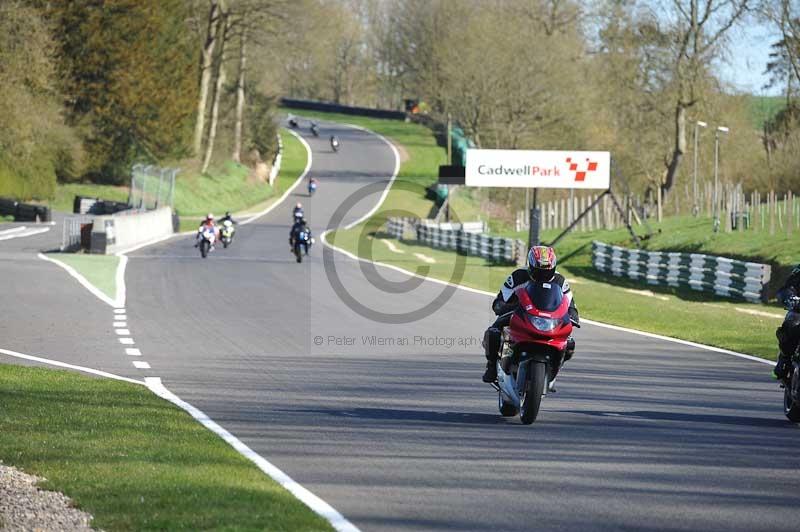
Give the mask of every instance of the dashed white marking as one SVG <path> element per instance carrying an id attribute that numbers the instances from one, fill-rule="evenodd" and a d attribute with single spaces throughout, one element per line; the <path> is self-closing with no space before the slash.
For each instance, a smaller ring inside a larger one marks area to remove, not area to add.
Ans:
<path id="1" fill-rule="evenodd" d="M 126 309 L 124 308 L 115 308 L 114 311 L 115 314 L 124 314 L 126 313 Z"/>
<path id="2" fill-rule="evenodd" d="M 126 355 L 131 356 L 141 356 L 141 351 L 137 348 L 126 348 L 125 351 Z"/>
<path id="3" fill-rule="evenodd" d="M 643 289 L 642 290 L 636 289 L 626 289 L 623 291 L 630 293 L 643 296 L 652 297 L 664 301 L 668 301 L 669 299 L 668 297 L 655 294 L 655 293 L 649 290 Z"/>
<path id="4" fill-rule="evenodd" d="M 425 255 L 421 253 L 414 253 L 414 256 L 426 263 L 430 264 L 435 263 L 437 261 L 433 258 Z"/>
<path id="5" fill-rule="evenodd" d="M 759 316 L 777 319 L 784 320 L 785 315 L 766 312 L 750 309 L 735 307 L 735 310 L 742 313 Z"/>
<path id="6" fill-rule="evenodd" d="M 133 361 L 132 364 L 138 369 L 151 369 L 151 367 L 148 362 L 140 361 Z"/>
<path id="7" fill-rule="evenodd" d="M 126 321 L 127 320 L 127 316 L 123 314 L 119 314 L 114 316 L 114 319 L 122 321 Z"/>
<path id="8" fill-rule="evenodd" d="M 124 377 L 87 367 L 70 364 L 55 360 L 29 355 L 4 349 L 0 349 L 0 354 L 4 354 L 13 357 L 32 361 L 50 365 L 74 370 L 95 375 L 145 386 L 145 382 Z"/>
<path id="9" fill-rule="evenodd" d="M 128 336 L 131 334 L 130 333 L 129 329 L 115 329 L 116 334 L 122 336 Z"/>
<path id="10" fill-rule="evenodd" d="M 203 412 L 180 398 L 168 390 L 157 377 L 146 377 L 145 382 L 152 392 L 183 409 L 204 426 L 216 434 L 237 451 L 251 461 L 265 473 L 316 513 L 327 520 L 335 530 L 342 532 L 358 532 L 358 528 L 327 503 L 298 483 L 263 457 L 259 455 Z"/>
<path id="11" fill-rule="evenodd" d="M 113 322 L 113 327 L 117 328 L 120 327 L 127 327 L 127 322 L 125 321 L 117 321 Z"/>
<path id="12" fill-rule="evenodd" d="M 135 343 L 133 339 L 131 338 L 119 338 L 119 342 L 124 345 L 134 345 Z"/>
<path id="13" fill-rule="evenodd" d="M 396 247 L 391 241 L 384 239 L 380 239 L 380 241 L 384 243 L 389 249 L 391 251 L 395 253 L 402 254 L 406 252 Z"/>

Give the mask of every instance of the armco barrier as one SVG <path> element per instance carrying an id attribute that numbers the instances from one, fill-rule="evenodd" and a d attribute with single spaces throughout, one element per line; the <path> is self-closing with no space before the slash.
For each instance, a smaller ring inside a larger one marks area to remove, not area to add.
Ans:
<path id="1" fill-rule="evenodd" d="M 410 218 L 388 218 L 386 225 L 387 233 L 394 238 L 402 240 L 411 240 L 436 249 L 454 250 L 466 255 L 483 257 L 501 263 L 518 264 L 525 256 L 526 251 L 524 243 L 515 239 L 494 237 L 458 229 L 446 229 L 437 224 Z"/>
<path id="2" fill-rule="evenodd" d="M 348 106 L 332 103 L 308 100 L 304 100 L 287 98 L 281 98 L 280 105 L 287 108 L 294 109 L 320 111 L 380 118 L 389 119 L 406 120 L 406 113 L 402 111 L 387 110 Z"/>
<path id="3" fill-rule="evenodd" d="M 617 276 L 622 276 L 656 285 L 682 287 L 728 297 L 743 299 L 753 302 L 766 301 L 765 289 L 770 279 L 771 269 L 769 265 L 761 264 L 702 254 L 671 252 L 652 252 L 641 250 L 632 250 L 595 241 L 592 245 L 592 261 L 596 269 Z"/>
<path id="4" fill-rule="evenodd" d="M 91 239 L 91 253 L 111 254 L 136 245 L 173 234 L 173 217 L 171 208 L 165 207 L 151 211 L 95 217 L 93 224 Z"/>

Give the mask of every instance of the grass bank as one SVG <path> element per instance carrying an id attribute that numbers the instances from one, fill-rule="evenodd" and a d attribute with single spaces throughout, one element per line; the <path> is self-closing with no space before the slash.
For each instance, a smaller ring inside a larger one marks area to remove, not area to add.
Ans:
<path id="1" fill-rule="evenodd" d="M 73 253 L 51 253 L 46 256 L 62 262 L 70 266 L 80 273 L 89 282 L 111 299 L 115 300 L 117 288 L 116 281 L 116 272 L 120 261 L 120 257 L 113 255 L 92 255 Z"/>
<path id="2" fill-rule="evenodd" d="M 576 300 L 583 316 L 595 320 L 774 359 L 775 353 L 774 331 L 783 317 L 780 308 L 736 302 L 690 291 L 644 286 L 625 280 L 601 275 L 591 267 L 591 241 L 597 239 L 613 243 L 627 244 L 629 236 L 625 229 L 571 234 L 559 243 L 560 270 L 573 282 Z M 495 293 L 513 267 L 475 258 L 392 240 L 390 247 L 380 229 L 388 212 L 403 211 L 425 217 L 432 206 L 422 189 L 436 180 L 437 167 L 445 158 L 445 151 L 436 145 L 431 131 L 421 126 L 394 121 L 349 117 L 314 112 L 315 117 L 358 124 L 390 137 L 409 157 L 401 165 L 400 176 L 410 176 L 416 186 L 403 190 L 401 180 L 373 218 L 349 230 L 340 230 L 329 236 L 330 242 L 357 255 L 440 279 Z M 755 248 L 772 255 L 783 264 L 791 262 L 798 251 L 779 239 L 765 247 L 763 235 L 741 240 L 730 234 L 707 238 L 702 220 L 667 219 L 648 243 L 649 248 L 712 253 L 752 259 Z M 474 204 L 462 214 L 457 201 L 452 208 L 460 219 L 469 219 L 476 213 Z M 545 242 L 554 238 L 560 231 L 547 231 L 542 235 Z M 414 254 L 421 254 L 436 261 L 430 264 Z M 464 275 L 453 276 L 462 266 Z M 491 317 L 487 300 L 487 321 Z M 312 116 L 305 113 L 294 113 L 300 116 Z"/>
<path id="3" fill-rule="evenodd" d="M 0 458 L 3 462 L 47 479 L 40 487 L 63 492 L 73 499 L 78 507 L 95 515 L 93 526 L 107 530 L 266 530 L 329 530 L 328 524 L 313 513 L 215 435 L 198 424 L 186 413 L 154 395 L 145 387 L 114 381 L 84 377 L 67 372 L 0 364 L 0 427 Z"/>

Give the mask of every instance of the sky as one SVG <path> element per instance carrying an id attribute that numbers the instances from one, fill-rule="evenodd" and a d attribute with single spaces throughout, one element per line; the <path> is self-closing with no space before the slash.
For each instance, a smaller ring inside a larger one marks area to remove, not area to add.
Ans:
<path id="1" fill-rule="evenodd" d="M 718 68 L 721 78 L 731 84 L 738 90 L 758 95 L 780 95 L 780 88 L 775 88 L 768 90 L 763 89 L 769 78 L 764 73 L 769 57 L 770 45 L 778 39 L 778 33 L 765 25 L 751 23 L 730 33 L 729 58 L 719 63 Z"/>

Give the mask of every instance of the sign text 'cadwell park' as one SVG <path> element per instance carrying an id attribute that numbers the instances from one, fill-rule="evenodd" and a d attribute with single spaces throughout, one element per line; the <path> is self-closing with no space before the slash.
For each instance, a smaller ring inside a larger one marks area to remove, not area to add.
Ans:
<path id="1" fill-rule="evenodd" d="M 608 189 L 610 184 L 610 153 L 589 151 L 548 151 L 469 149 L 466 155 L 465 184 L 469 186 L 488 187 L 539 188 Z"/>

